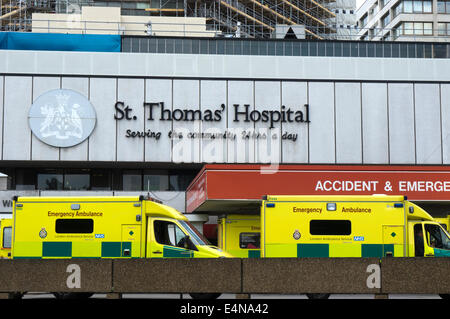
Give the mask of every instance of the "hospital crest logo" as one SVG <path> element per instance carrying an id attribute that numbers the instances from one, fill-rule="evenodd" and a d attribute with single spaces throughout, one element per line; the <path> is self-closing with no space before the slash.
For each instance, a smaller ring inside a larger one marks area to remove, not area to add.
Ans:
<path id="1" fill-rule="evenodd" d="M 81 94 L 72 90 L 64 89 L 58 89 L 49 91 L 38 97 L 33 103 L 30 109 L 29 116 L 29 125 L 34 135 L 40 140 L 49 145 L 57 147 L 70 147 L 79 144 L 89 137 L 95 127 L 96 121 L 96 116 L 94 108 L 88 99 Z"/>

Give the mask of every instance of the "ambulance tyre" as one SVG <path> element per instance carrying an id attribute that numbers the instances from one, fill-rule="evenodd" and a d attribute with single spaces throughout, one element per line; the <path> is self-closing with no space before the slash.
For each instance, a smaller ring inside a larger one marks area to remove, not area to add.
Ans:
<path id="1" fill-rule="evenodd" d="M 450 294 L 439 294 L 439 295 L 442 299 L 449 300 L 450 300 Z"/>
<path id="2" fill-rule="evenodd" d="M 25 293 L 23 292 L 12 292 L 8 294 L 8 299 L 22 299 L 22 298 Z"/>
<path id="3" fill-rule="evenodd" d="M 222 294 L 220 293 L 190 293 L 189 295 L 194 299 L 206 300 L 211 299 L 216 299 Z"/>
<path id="4" fill-rule="evenodd" d="M 94 293 L 87 292 L 69 293 L 65 292 L 61 292 L 55 293 L 54 291 L 53 295 L 57 298 L 55 299 L 61 299 L 65 300 L 70 299 L 85 299 L 90 298 L 93 294 Z"/>
<path id="5" fill-rule="evenodd" d="M 330 294 L 322 293 L 309 293 L 311 294 L 307 294 L 305 295 L 309 298 L 307 299 L 328 299 L 330 296 Z"/>

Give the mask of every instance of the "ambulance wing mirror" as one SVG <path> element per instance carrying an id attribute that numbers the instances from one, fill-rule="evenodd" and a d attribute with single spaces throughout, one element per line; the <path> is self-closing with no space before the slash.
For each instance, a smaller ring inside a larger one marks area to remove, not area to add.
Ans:
<path id="1" fill-rule="evenodd" d="M 409 213 L 412 214 L 414 213 L 414 207 L 413 206 L 409 206 Z"/>
<path id="2" fill-rule="evenodd" d="M 186 249 L 193 250 L 197 251 L 198 250 L 195 245 L 192 241 L 190 237 L 191 236 L 186 236 L 185 239 L 184 244 L 184 248 Z"/>

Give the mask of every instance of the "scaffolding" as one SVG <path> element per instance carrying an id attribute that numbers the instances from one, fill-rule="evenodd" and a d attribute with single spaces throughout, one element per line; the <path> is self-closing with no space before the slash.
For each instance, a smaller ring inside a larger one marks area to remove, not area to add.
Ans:
<path id="1" fill-rule="evenodd" d="M 0 18 L 2 31 L 31 31 L 32 12 L 71 13 L 69 9 L 71 5 L 75 4 L 79 6 L 120 6 L 123 15 L 132 15 L 202 17 L 206 18 L 207 30 L 217 32 L 220 36 L 227 37 L 266 38 L 285 37 L 286 35 L 277 36 L 277 26 L 303 26 L 306 39 L 330 39 L 336 34 L 336 30 L 329 21 L 336 17 L 335 13 L 328 9 L 335 0 L 184 0 L 121 0 L 117 1 L 107 0 L 0 0 L 1 7 Z"/>
<path id="2" fill-rule="evenodd" d="M 235 36 L 238 30 L 240 36 L 258 38 L 272 38 L 277 37 L 275 33 L 277 29 L 277 25 L 286 25 L 290 26 L 301 25 L 305 26 L 306 38 L 316 39 L 331 38 L 329 37 L 337 31 L 325 20 L 336 17 L 334 13 L 328 9 L 326 5 L 313 0 L 220 0 L 215 1 L 195 0 L 185 1 L 187 8 L 187 16 L 206 17 L 210 29 L 215 30 L 219 30 L 225 35 Z"/>

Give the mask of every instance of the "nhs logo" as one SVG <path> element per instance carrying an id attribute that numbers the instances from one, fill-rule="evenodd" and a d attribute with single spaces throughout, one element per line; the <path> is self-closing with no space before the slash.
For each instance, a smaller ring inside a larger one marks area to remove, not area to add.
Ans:
<path id="1" fill-rule="evenodd" d="M 364 236 L 354 236 L 354 241 L 364 241 Z"/>
<path id="2" fill-rule="evenodd" d="M 103 234 L 95 234 L 95 238 L 103 238 L 106 236 Z"/>

